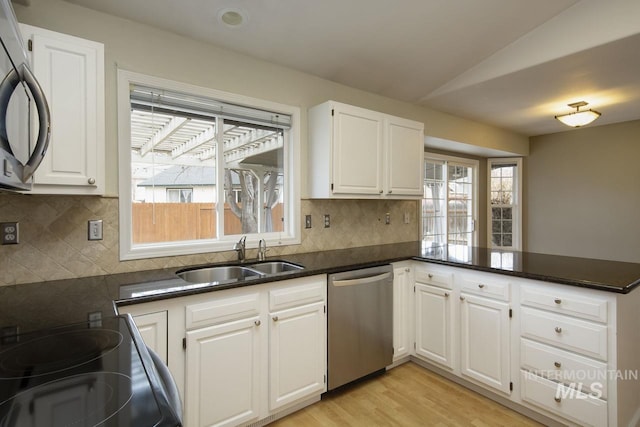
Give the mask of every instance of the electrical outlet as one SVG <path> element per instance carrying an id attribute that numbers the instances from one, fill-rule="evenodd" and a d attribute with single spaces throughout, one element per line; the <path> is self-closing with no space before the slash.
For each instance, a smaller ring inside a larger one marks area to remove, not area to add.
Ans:
<path id="1" fill-rule="evenodd" d="M 385 224 L 388 225 L 389 225 L 391 221 L 390 217 L 390 213 L 386 213 L 385 216 Z"/>
<path id="2" fill-rule="evenodd" d="M 92 328 L 98 328 L 102 327 L 102 313 L 98 311 L 99 312 L 96 312 L 88 313 L 88 317 L 89 327 Z"/>
<path id="3" fill-rule="evenodd" d="M 325 214 L 324 217 L 324 228 L 329 228 L 330 226 L 330 216 L 329 214 Z"/>
<path id="4" fill-rule="evenodd" d="M 19 222 L 6 222 L 4 223 L 0 223 L 0 227 L 2 240 L 1 239 L 2 245 L 15 244 L 19 243 Z"/>
<path id="5" fill-rule="evenodd" d="M 19 340 L 19 331 L 18 326 L 8 326 L 0 329 L 0 344 L 5 345 L 17 343 Z"/>
<path id="6" fill-rule="evenodd" d="M 305 228 L 308 229 L 312 228 L 312 222 L 311 215 L 305 215 Z"/>
<path id="7" fill-rule="evenodd" d="M 88 220 L 88 240 L 103 240 L 103 220 Z"/>

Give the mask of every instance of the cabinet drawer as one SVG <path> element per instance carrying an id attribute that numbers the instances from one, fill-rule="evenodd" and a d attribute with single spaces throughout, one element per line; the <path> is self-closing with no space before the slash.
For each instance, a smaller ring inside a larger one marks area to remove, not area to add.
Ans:
<path id="1" fill-rule="evenodd" d="M 288 308 L 316 302 L 324 300 L 326 285 L 326 280 L 323 276 L 322 282 L 314 278 L 314 282 L 302 285 L 298 284 L 292 287 L 288 287 L 271 290 L 269 293 L 269 307 L 270 311 L 280 310 Z"/>
<path id="2" fill-rule="evenodd" d="M 560 416 L 565 417 L 583 426 L 607 427 L 607 402 L 585 394 L 556 383 L 534 375 L 525 371 L 521 371 L 521 398 L 525 401 L 547 410 Z"/>
<path id="3" fill-rule="evenodd" d="M 444 288 L 449 289 L 453 289 L 453 274 L 442 271 L 436 269 L 432 269 L 416 268 L 415 273 L 415 281 L 419 283 L 427 284 Z"/>
<path id="4" fill-rule="evenodd" d="M 522 336 L 547 343 L 605 361 L 607 360 L 607 327 L 604 325 L 560 315 L 522 306 L 521 315 L 521 332 Z"/>
<path id="5" fill-rule="evenodd" d="M 606 323 L 608 311 L 608 301 L 605 299 L 579 295 L 573 292 L 552 289 L 545 287 L 529 286 L 523 285 L 521 288 L 521 304 L 523 305 L 545 309 L 558 313 L 565 314 L 590 320 Z"/>
<path id="6" fill-rule="evenodd" d="M 601 362 L 526 339 L 521 339 L 521 367 L 544 377 L 567 384 L 574 383 L 580 383 L 582 392 L 591 393 L 595 391 L 601 391 L 603 400 L 607 398 L 607 365 Z"/>
<path id="7" fill-rule="evenodd" d="M 496 277 L 492 275 L 469 275 L 463 274 L 460 278 L 461 291 L 474 294 L 505 301 L 509 301 L 510 291 L 509 282 Z"/>
<path id="8" fill-rule="evenodd" d="M 249 293 L 249 294 L 230 296 L 223 296 L 217 297 L 205 302 L 186 306 L 186 326 L 187 330 L 230 321 L 247 317 L 258 315 L 260 310 L 259 297 L 259 293 Z"/>

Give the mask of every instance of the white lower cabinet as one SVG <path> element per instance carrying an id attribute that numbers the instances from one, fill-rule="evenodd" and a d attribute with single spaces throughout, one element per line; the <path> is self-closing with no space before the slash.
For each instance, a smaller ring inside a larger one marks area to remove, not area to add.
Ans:
<path id="1" fill-rule="evenodd" d="M 261 332 L 259 316 L 255 316 L 213 326 L 188 331 L 186 335 L 186 381 L 184 401 L 185 409 L 185 426 L 235 426 L 248 421 L 257 420 L 260 414 L 260 358 Z"/>
<path id="2" fill-rule="evenodd" d="M 235 426 L 256 422 L 315 400 L 326 390 L 326 275 L 314 276 L 194 295 L 135 305 L 119 307 L 119 311 L 131 313 L 140 329 L 148 328 L 153 322 L 152 314 L 163 311 L 168 322 L 166 333 L 168 367 L 178 384 L 184 407 L 184 425 L 191 427 L 210 426 Z M 156 335 L 148 333 L 142 338 L 151 337 Z"/>
<path id="3" fill-rule="evenodd" d="M 464 272 L 451 268 L 424 264 L 415 266 L 414 314 L 415 318 L 415 356 L 484 387 L 507 394 L 511 392 L 510 351 L 510 324 L 509 283 L 494 275 L 482 273 Z"/>
<path id="4" fill-rule="evenodd" d="M 326 352 L 325 317 L 325 306 L 323 301 L 289 309 L 278 311 L 270 314 L 271 318 L 269 329 L 269 379 L 269 410 L 274 411 L 309 395 L 322 393 L 325 389 L 325 357 Z"/>
<path id="5" fill-rule="evenodd" d="M 453 370 L 454 365 L 453 352 L 454 337 L 453 324 L 453 299 L 451 290 L 423 284 L 416 282 L 415 289 L 415 354 Z"/>
<path id="6" fill-rule="evenodd" d="M 167 363 L 167 337 L 168 333 L 167 314 L 167 310 L 134 316 L 133 318 L 145 344 L 155 352 L 166 365 Z"/>
<path id="7" fill-rule="evenodd" d="M 415 280 L 413 298 L 404 308 L 411 308 L 415 327 L 413 356 L 419 363 L 469 386 L 479 386 L 499 400 L 506 398 L 518 407 L 536 412 L 543 423 L 552 420 L 562 425 L 603 427 L 640 426 L 640 357 L 640 334 L 638 311 L 640 304 L 640 291 L 636 290 L 628 294 L 620 294 L 415 261 L 413 267 Z"/>
<path id="8" fill-rule="evenodd" d="M 460 294 L 460 366 L 461 374 L 481 383 L 504 393 L 510 393 L 510 346 L 509 303 L 493 300 L 464 293 Z"/>
<path id="9" fill-rule="evenodd" d="M 413 340 L 411 336 L 412 332 L 411 319 L 411 297 L 410 292 L 413 286 L 413 270 L 410 263 L 403 262 L 393 264 L 393 272 L 394 276 L 393 283 L 393 358 L 394 362 L 407 357 L 411 354 L 411 347 Z"/>

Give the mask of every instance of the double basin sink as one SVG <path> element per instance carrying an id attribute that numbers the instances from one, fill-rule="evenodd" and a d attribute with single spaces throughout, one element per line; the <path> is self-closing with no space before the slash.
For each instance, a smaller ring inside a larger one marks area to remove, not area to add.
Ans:
<path id="1" fill-rule="evenodd" d="M 251 280 L 293 272 L 305 269 L 302 266 L 284 261 L 268 261 L 245 265 L 234 265 L 206 267 L 177 271 L 177 276 L 187 282 L 197 284 L 207 283 L 213 285 L 226 284 L 241 281 Z"/>

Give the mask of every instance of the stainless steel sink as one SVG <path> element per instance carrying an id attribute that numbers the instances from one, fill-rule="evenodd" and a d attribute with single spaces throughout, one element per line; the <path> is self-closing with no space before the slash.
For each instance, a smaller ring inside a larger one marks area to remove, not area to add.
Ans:
<path id="1" fill-rule="evenodd" d="M 284 261 L 268 261 L 266 262 L 256 263 L 249 266 L 252 269 L 257 270 L 267 275 L 271 275 L 301 270 L 305 268 L 302 266 Z"/>
<path id="2" fill-rule="evenodd" d="M 192 283 L 204 283 L 219 284 L 230 283 L 243 280 L 257 279 L 266 275 L 256 269 L 243 266 L 216 266 L 176 272 L 177 276 L 186 281 Z"/>

